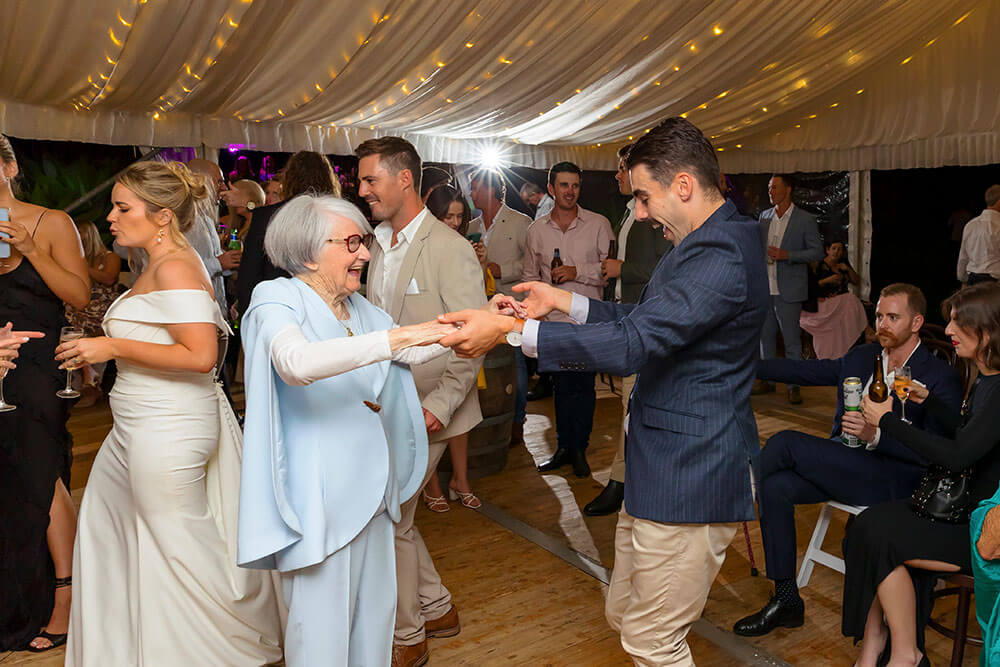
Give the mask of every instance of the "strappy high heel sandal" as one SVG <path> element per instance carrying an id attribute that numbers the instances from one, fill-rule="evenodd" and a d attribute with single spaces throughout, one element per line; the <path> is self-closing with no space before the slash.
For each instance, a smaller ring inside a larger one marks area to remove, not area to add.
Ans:
<path id="1" fill-rule="evenodd" d="M 29 643 L 25 650 L 30 652 L 37 653 L 45 652 L 57 648 L 66 644 L 68 633 L 54 634 L 50 633 L 45 630 L 41 630 L 38 634 L 35 639 L 41 638 L 46 639 L 50 642 L 50 645 L 39 648 L 33 646 Z M 61 578 L 55 578 L 55 589 L 72 586 L 72 576 Z"/>
<path id="2" fill-rule="evenodd" d="M 449 486 L 449 495 L 451 500 L 460 500 L 462 505 L 471 509 L 479 509 L 482 505 L 482 503 L 472 492 L 466 493 L 461 492 Z"/>
<path id="3" fill-rule="evenodd" d="M 449 511 L 450 507 L 447 500 L 444 496 L 439 496 L 437 497 L 429 495 L 424 489 L 422 492 L 422 498 L 424 503 L 428 510 L 437 513 L 444 513 Z"/>

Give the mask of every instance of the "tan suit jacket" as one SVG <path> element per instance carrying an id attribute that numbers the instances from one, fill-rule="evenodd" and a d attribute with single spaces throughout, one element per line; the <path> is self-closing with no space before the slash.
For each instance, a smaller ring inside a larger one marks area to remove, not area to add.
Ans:
<path id="1" fill-rule="evenodd" d="M 425 322 L 447 312 L 480 307 L 486 301 L 482 271 L 472 247 L 466 239 L 428 213 L 406 251 L 398 276 L 390 284 L 394 285 L 390 294 L 381 294 L 384 265 L 384 255 L 379 243 L 372 244 L 368 276 L 367 299 L 390 314 L 393 320 L 401 326 Z M 429 436 L 434 443 L 469 431 L 482 420 L 476 381 L 483 359 L 463 359 L 450 352 L 429 362 L 411 368 L 422 406 L 437 418 L 446 428 Z M 412 281 L 416 281 L 417 293 L 406 293 Z"/>

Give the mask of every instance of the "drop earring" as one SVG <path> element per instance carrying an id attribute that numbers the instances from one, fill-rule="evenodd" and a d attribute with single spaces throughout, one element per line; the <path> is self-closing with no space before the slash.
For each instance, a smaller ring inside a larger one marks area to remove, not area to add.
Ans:
<path id="1" fill-rule="evenodd" d="M 157 239 L 156 241 L 158 244 L 163 242 L 164 230 L 162 228 L 158 231 L 157 235 Z"/>

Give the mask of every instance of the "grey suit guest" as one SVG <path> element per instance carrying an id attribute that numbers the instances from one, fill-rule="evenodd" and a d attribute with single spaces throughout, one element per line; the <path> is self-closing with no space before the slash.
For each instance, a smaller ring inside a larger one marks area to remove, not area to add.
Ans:
<path id="1" fill-rule="evenodd" d="M 768 191 L 772 207 L 760 215 L 760 232 L 767 258 L 767 271 L 770 293 L 770 305 L 761 338 L 760 350 L 763 360 L 776 357 L 776 335 L 780 327 L 785 349 L 785 358 L 801 359 L 801 331 L 799 321 L 803 302 L 807 300 L 809 263 L 823 259 L 823 247 L 815 216 L 795 206 L 791 200 L 793 188 L 791 177 L 785 175 L 773 175 L 769 182 Z M 799 387 L 791 384 L 788 388 L 788 400 L 795 404 L 801 402 Z M 754 394 L 773 391 L 774 384 L 760 383 L 755 386 Z"/>
<path id="2" fill-rule="evenodd" d="M 368 202 L 374 218 L 382 222 L 376 227 L 367 287 L 367 297 L 401 325 L 425 321 L 453 308 L 477 308 L 485 302 L 484 276 L 470 242 L 432 216 L 419 197 L 421 161 L 412 144 L 398 137 L 384 137 L 363 142 L 355 151 L 359 159 L 360 195 Z M 395 528 L 397 586 L 398 590 L 392 666 L 411 667 L 427 662 L 427 637 L 453 637 L 460 629 L 458 614 L 413 521 L 419 497 L 418 493 L 401 504 L 401 517 Z M 450 354 L 412 368 L 430 442 L 428 464 L 421 489 L 433 473 L 450 437 L 468 432 L 482 420 L 476 385 L 482 359 L 462 359 Z"/>

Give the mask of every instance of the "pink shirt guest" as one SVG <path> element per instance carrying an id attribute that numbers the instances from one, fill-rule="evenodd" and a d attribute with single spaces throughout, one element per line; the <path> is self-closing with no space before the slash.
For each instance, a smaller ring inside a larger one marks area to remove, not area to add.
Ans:
<path id="1" fill-rule="evenodd" d="M 527 233 L 522 277 L 524 281 L 538 280 L 552 283 L 552 272 L 551 265 L 555 248 L 559 249 L 563 266 L 576 267 L 576 278 L 560 283 L 561 288 L 590 298 L 601 299 L 604 283 L 601 273 L 601 263 L 607 256 L 610 241 L 615 238 L 608 219 L 592 211 L 578 207 L 577 214 L 565 231 L 552 219 L 551 214 L 541 217 L 530 226 Z M 554 312 L 546 319 L 564 321 L 571 321 L 565 314 Z"/>

